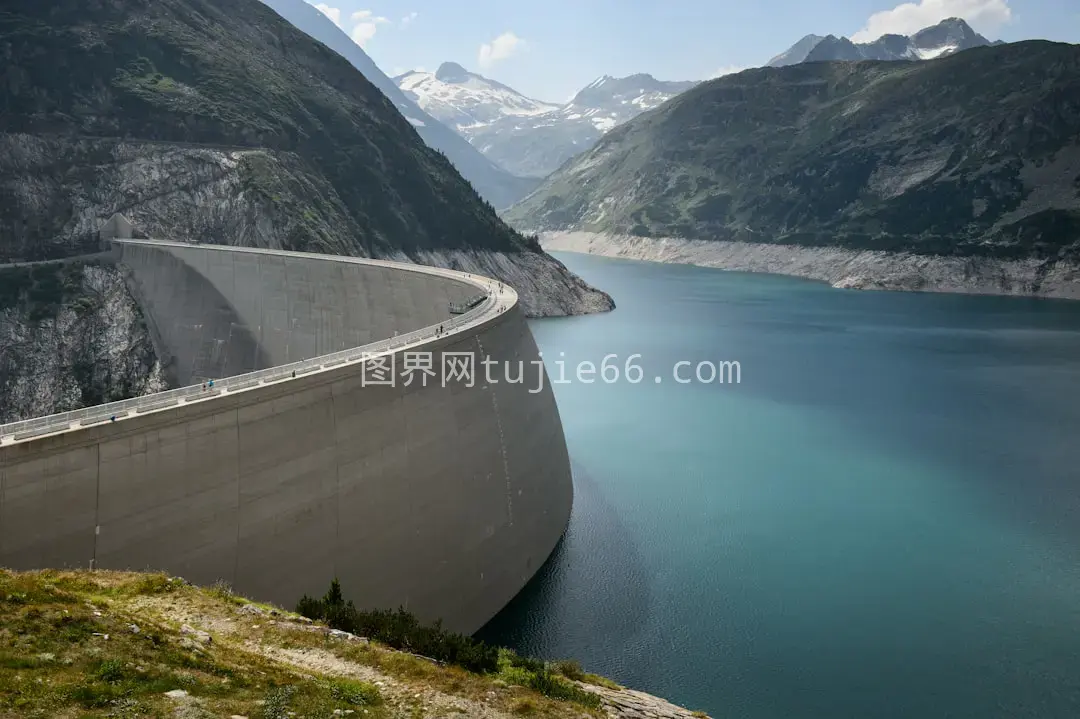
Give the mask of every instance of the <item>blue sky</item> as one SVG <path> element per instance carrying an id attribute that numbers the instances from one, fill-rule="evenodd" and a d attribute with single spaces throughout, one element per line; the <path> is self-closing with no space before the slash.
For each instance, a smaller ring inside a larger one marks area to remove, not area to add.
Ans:
<path id="1" fill-rule="evenodd" d="M 834 34 L 869 40 L 885 32 L 908 33 L 952 15 L 966 18 L 976 30 L 993 39 L 1011 41 L 1034 38 L 1080 43 L 1080 3 L 1076 0 L 918 0 L 904 4 L 891 0 L 612 0 L 546 0 L 542 3 L 519 0 L 466 0 L 454 4 L 443 0 L 309 0 L 338 22 L 389 75 L 420 68 L 432 71 L 443 61 L 452 60 L 538 99 L 561 103 L 601 74 L 621 76 L 644 71 L 667 81 L 704 79 L 736 69 L 759 66 L 806 34 Z"/>

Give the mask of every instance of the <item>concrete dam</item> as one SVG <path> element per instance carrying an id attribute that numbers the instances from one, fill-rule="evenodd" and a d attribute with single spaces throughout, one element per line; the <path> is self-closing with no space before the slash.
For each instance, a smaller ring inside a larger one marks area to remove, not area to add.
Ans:
<path id="1" fill-rule="evenodd" d="M 438 268 L 336 256 L 143 240 L 113 240 L 110 258 L 124 269 L 175 390 L 0 427 L 0 566 L 16 569 L 79 567 L 166 571 L 202 585 L 224 580 L 242 594 L 291 608 L 302 594 L 321 595 L 335 575 L 360 608 L 407 608 L 425 621 L 442 618 L 449 629 L 472 633 L 519 592 L 550 554 L 567 526 L 574 491 L 559 413 L 546 374 L 538 392 L 539 355 L 513 290 L 482 277 Z"/>

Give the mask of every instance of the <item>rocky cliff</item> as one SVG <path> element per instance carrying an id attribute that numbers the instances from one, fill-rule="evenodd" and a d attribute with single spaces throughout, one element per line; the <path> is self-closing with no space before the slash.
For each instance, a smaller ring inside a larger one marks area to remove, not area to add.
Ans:
<path id="1" fill-rule="evenodd" d="M 163 373 L 139 308 L 128 291 L 121 272 L 114 266 L 76 262 L 0 268 L 0 424 L 159 391 L 166 388 Z"/>

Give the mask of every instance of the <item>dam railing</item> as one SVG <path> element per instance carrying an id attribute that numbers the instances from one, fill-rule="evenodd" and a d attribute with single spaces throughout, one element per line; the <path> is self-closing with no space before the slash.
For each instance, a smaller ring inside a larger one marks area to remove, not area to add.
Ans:
<path id="1" fill-rule="evenodd" d="M 486 293 L 481 301 L 466 312 L 439 323 L 403 334 L 369 343 L 361 346 L 273 367 L 214 380 L 212 386 L 197 384 L 133 398 L 16 422 L 0 426 L 0 444 L 105 423 L 139 414 L 167 409 L 183 404 L 208 400 L 229 392 L 249 389 L 358 361 L 367 361 L 449 333 L 455 329 L 472 324 L 490 311 L 499 308 L 500 289 Z M 435 272 L 481 285 L 491 285 L 491 280 L 465 273 L 426 266 L 411 267 L 406 264 L 376 260 L 368 262 L 384 266 L 395 266 L 405 271 Z M 341 261 L 356 261 L 360 259 L 300 253 L 282 252 L 280 254 L 323 259 L 334 258 Z M 250 251 L 250 248 L 221 248 L 236 251 Z"/>
<path id="2" fill-rule="evenodd" d="M 451 315 L 461 315 L 466 313 L 471 309 L 477 306 L 487 298 L 487 293 L 481 293 L 471 297 L 463 303 L 458 304 L 450 303 L 447 309 Z"/>

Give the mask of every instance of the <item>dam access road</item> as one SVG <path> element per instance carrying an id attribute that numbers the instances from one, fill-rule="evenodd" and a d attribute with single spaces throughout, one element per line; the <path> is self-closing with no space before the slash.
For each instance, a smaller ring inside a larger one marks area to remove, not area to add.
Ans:
<path id="1" fill-rule="evenodd" d="M 0 566 L 16 569 L 79 567 L 164 570 L 202 585 L 224 580 L 244 595 L 290 607 L 304 594 L 320 595 L 335 575 L 358 607 L 408 609 L 424 620 L 443 619 L 448 629 L 476 631 L 521 589 L 554 549 L 569 520 L 573 490 L 562 426 L 549 381 L 507 382 L 502 363 L 539 362 L 538 351 L 513 290 L 487 278 L 433 267 L 347 257 L 151 240 L 113 239 L 109 260 L 123 267 L 175 390 L 0 427 Z M 488 383 L 481 361 L 498 361 Z M 451 315 L 450 306 L 467 306 L 484 299 L 463 314 Z M 455 365 L 457 378 L 443 377 Z"/>

